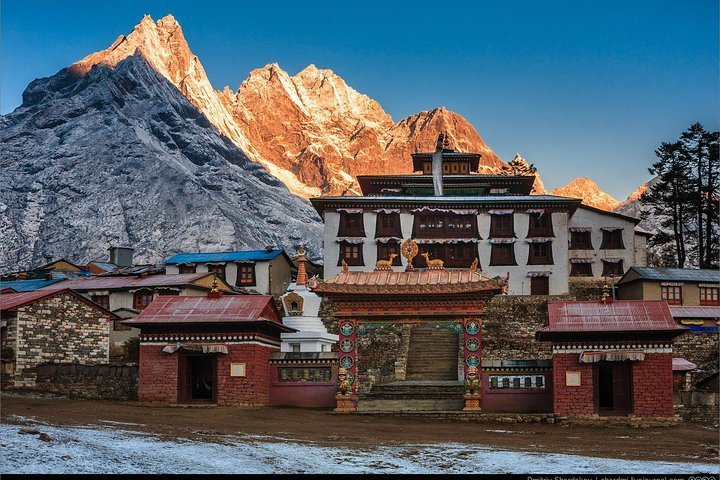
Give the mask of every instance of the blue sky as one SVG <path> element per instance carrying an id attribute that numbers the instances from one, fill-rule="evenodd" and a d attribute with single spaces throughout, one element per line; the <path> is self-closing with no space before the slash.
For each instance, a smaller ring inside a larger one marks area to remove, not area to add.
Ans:
<path id="1" fill-rule="evenodd" d="M 334 70 L 351 86 L 377 100 L 396 121 L 408 115 L 442 105 L 465 116 L 499 157 L 509 162 L 517 151 L 539 168 L 547 187 L 557 187 L 578 176 L 591 176 L 603 190 L 621 199 L 649 177 L 647 170 L 661 141 L 673 140 L 695 120 L 716 131 L 719 127 L 718 2 L 707 0 L 682 1 L 468 2 L 251 2 L 145 2 L 130 0 L 115 2 L 2 0 L 1 24 L 2 58 L 0 109 L 5 114 L 20 105 L 22 92 L 31 80 L 49 75 L 90 53 L 107 47 L 120 34 L 129 33 L 146 13 L 157 19 L 170 12 L 177 18 L 194 53 L 200 58 L 215 88 L 237 88 L 249 71 L 275 61 L 292 75 L 311 63 Z"/>

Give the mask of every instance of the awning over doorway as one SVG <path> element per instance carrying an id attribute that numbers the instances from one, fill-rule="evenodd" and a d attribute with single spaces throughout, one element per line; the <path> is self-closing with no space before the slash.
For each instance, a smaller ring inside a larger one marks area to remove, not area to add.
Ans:
<path id="1" fill-rule="evenodd" d="M 627 360 L 634 361 L 644 361 L 645 353 L 641 350 L 606 350 L 604 351 L 586 351 L 581 353 L 579 360 L 582 363 L 596 363 L 602 361 L 623 361 Z"/>
<path id="2" fill-rule="evenodd" d="M 194 345 L 177 343 L 175 346 L 167 346 L 163 348 L 163 352 L 170 354 L 177 352 L 179 350 L 192 351 L 204 353 L 215 353 L 228 354 L 228 350 L 226 345 Z"/>

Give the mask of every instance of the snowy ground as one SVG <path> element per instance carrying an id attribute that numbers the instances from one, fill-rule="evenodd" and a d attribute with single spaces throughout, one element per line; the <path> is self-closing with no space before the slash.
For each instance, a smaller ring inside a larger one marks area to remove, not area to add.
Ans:
<path id="1" fill-rule="evenodd" d="M 718 465 L 714 463 L 682 463 L 598 458 L 572 455 L 532 453 L 493 449 L 477 445 L 447 444 L 408 445 L 403 447 L 380 447 L 357 454 L 357 450 L 327 447 L 309 442 L 300 442 L 272 437 L 244 436 L 213 437 L 213 441 L 200 441 L 185 439 L 170 439 L 155 435 L 126 430 L 131 424 L 107 422 L 107 427 L 79 427 L 65 428 L 44 424 L 25 418 L 16 418 L 22 425 L 0 424 L 0 473 L 529 473 L 672 473 L 677 474 L 718 473 Z M 32 427 L 50 436 L 51 441 L 41 441 L 38 434 L 20 434 L 19 429 Z"/>

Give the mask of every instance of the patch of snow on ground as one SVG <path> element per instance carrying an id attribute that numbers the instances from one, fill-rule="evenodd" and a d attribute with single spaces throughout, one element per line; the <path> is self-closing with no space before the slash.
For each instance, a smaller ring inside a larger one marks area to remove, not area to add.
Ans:
<path id="1" fill-rule="evenodd" d="M 35 427 L 53 440 L 42 442 L 37 435 L 19 434 L 20 425 L 0 424 L 1 461 L 0 473 L 588 473 L 717 473 L 716 464 L 624 460 L 587 457 L 571 455 L 534 453 L 497 450 L 481 446 L 458 444 L 411 445 L 400 447 L 379 447 L 365 451 L 359 456 L 356 449 L 326 447 L 307 442 L 277 442 L 225 436 L 222 444 L 184 439 L 164 439 L 160 436 L 111 428 L 83 427 L 64 428 L 36 423 Z"/>

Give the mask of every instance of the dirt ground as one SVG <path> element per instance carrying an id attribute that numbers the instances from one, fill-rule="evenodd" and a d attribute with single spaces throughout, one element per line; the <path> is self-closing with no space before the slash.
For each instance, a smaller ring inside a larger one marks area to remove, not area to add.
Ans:
<path id="1" fill-rule="evenodd" d="M 277 407 L 255 408 L 208 407 L 191 408 L 146 406 L 131 402 L 87 401 L 62 398 L 36 398 L 31 396 L 3 395 L 0 410 L 2 423 L 23 423 L 15 417 L 32 417 L 39 421 L 61 426 L 95 425 L 108 427 L 108 422 L 122 422 L 121 428 L 181 438 L 215 440 L 223 435 L 263 435 L 299 441 L 312 441 L 322 445 L 347 447 L 361 449 L 381 445 L 449 443 L 468 443 L 519 451 L 546 452 L 629 459 L 671 461 L 706 461 L 717 457 L 718 431 L 712 426 L 682 423 L 671 427 L 634 428 L 627 426 L 606 426 L 592 427 L 543 424 L 516 424 L 434 421 L 421 418 L 338 415 L 327 411 Z"/>

